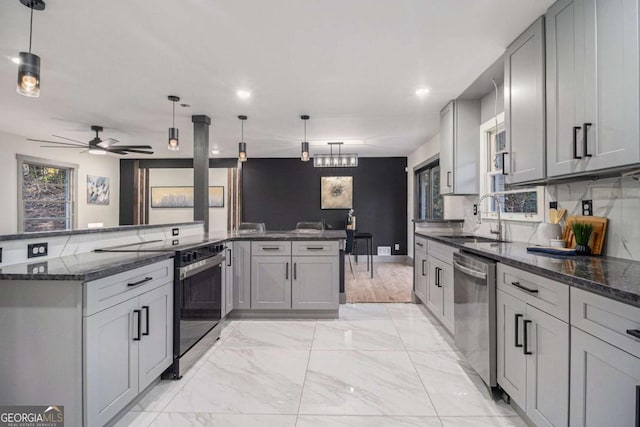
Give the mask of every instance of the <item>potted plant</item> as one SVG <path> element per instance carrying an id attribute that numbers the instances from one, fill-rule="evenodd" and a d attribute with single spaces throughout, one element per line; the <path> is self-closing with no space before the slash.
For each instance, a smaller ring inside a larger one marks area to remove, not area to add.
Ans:
<path id="1" fill-rule="evenodd" d="M 574 236 L 576 244 L 575 250 L 577 255 L 587 255 L 591 253 L 590 247 L 588 246 L 591 235 L 594 229 L 594 226 L 590 224 L 578 222 L 572 223 L 572 229 Z"/>

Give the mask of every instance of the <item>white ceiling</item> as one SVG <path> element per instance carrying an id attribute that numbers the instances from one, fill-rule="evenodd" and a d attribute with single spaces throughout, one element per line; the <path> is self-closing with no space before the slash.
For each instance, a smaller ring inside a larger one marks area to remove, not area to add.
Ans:
<path id="1" fill-rule="evenodd" d="M 503 53 L 505 47 L 553 2 L 549 0 L 114 0 L 102 1 L 72 0 L 46 0 L 47 10 L 35 13 L 33 51 L 42 58 L 41 97 L 33 100 L 14 93 L 18 67 L 10 59 L 28 48 L 29 9 L 16 0 L 0 1 L 0 130 L 32 138 L 49 138 L 52 133 L 82 140 L 91 140 L 90 124 L 104 125 L 104 137 L 113 137 L 125 144 L 153 144 L 157 157 L 174 157 L 166 148 L 167 129 L 171 123 L 171 105 L 166 96 L 175 93 L 192 107 L 177 107 L 176 125 L 181 131 L 181 156 L 192 157 L 192 114 L 206 114 L 212 118 L 211 145 L 219 147 L 221 157 L 235 157 L 240 134 L 239 114 L 246 114 L 245 133 L 249 157 L 298 157 L 304 128 L 299 114 L 309 114 L 308 133 L 312 153 L 328 151 L 326 141 L 344 141 L 348 150 L 363 156 L 406 156 L 437 132 L 439 110 L 448 100 L 457 96 Z M 235 92 L 246 88 L 253 93 L 249 100 L 239 100 Z M 413 92 L 424 85 L 431 93 L 421 100 Z"/>

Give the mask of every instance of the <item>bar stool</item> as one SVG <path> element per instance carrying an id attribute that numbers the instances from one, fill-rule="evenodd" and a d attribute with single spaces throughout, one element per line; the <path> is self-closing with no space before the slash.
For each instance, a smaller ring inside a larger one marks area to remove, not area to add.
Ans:
<path id="1" fill-rule="evenodd" d="M 354 252 L 355 256 L 356 264 L 358 263 L 358 257 L 359 253 L 358 248 L 358 240 L 365 240 L 366 245 L 367 265 L 367 271 L 370 271 L 371 277 L 373 279 L 373 253 L 372 234 L 367 232 L 357 232 L 357 230 L 354 234 Z"/>

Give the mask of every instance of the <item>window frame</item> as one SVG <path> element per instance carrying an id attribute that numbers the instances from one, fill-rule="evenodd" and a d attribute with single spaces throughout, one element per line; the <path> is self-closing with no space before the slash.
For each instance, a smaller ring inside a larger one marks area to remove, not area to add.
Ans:
<path id="1" fill-rule="evenodd" d="M 434 168 L 440 168 L 440 155 L 436 155 L 417 165 L 413 169 L 414 191 L 414 218 L 416 221 L 425 220 L 433 220 L 433 210 L 432 178 L 433 180 L 432 172 Z M 429 185 L 430 189 L 426 211 L 430 214 L 427 218 L 420 218 L 420 193 L 421 189 L 419 183 L 419 175 L 428 170 L 430 174 L 430 181 Z M 444 217 L 444 205 L 443 207 L 443 219 Z"/>
<path id="2" fill-rule="evenodd" d="M 520 193 L 527 192 L 537 192 L 537 214 L 506 212 L 501 212 L 501 219 L 512 221 L 529 222 L 538 223 L 544 221 L 545 209 L 545 191 L 543 186 L 526 187 L 502 191 L 491 192 L 489 182 L 491 175 L 489 171 L 489 166 L 491 163 L 489 148 L 487 142 L 487 134 L 505 124 L 505 113 L 503 112 L 481 124 L 479 133 L 480 147 L 480 195 L 491 194 L 499 195 Z M 480 207 L 484 219 L 498 219 L 497 211 L 492 209 L 491 199 L 485 199 Z"/>
<path id="3" fill-rule="evenodd" d="M 17 229 L 19 233 L 24 233 L 25 217 L 24 211 L 23 188 L 23 165 L 27 164 L 64 169 L 68 170 L 69 176 L 69 187 L 67 191 L 69 195 L 69 201 L 71 212 L 69 227 L 64 230 L 72 230 L 77 228 L 78 205 L 77 200 L 78 178 L 78 173 L 79 165 L 77 164 L 42 158 L 31 156 L 16 154 L 17 164 L 17 201 L 18 213 L 17 217 L 18 224 Z"/>

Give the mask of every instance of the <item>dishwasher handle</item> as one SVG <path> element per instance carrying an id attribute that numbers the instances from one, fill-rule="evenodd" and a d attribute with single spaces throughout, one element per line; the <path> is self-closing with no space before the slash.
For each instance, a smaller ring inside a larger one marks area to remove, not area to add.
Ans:
<path id="1" fill-rule="evenodd" d="M 461 264 L 456 261 L 453 261 L 454 268 L 470 276 L 481 279 L 486 279 L 488 275 L 484 272 L 478 271 L 474 269 L 468 267 Z"/>

